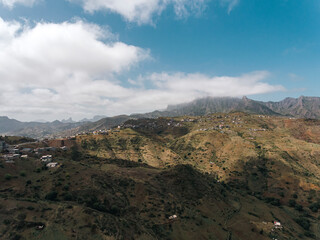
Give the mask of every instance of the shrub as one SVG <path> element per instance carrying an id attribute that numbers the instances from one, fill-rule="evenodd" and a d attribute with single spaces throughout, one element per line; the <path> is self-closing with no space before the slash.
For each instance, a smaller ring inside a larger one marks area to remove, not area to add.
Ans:
<path id="1" fill-rule="evenodd" d="M 311 206 L 309 207 L 311 211 L 315 213 L 318 212 L 318 207 L 316 206 Z"/>
<path id="2" fill-rule="evenodd" d="M 311 204 L 309 207 L 309 208 L 311 211 L 316 213 L 317 212 L 318 212 L 319 207 L 320 209 L 320 202 L 318 202 Z"/>
<path id="3" fill-rule="evenodd" d="M 307 230 L 304 234 L 305 236 L 311 238 L 315 238 L 316 237 L 312 232 L 308 231 Z"/>
<path id="4" fill-rule="evenodd" d="M 294 199 L 290 199 L 289 202 L 289 206 L 291 207 L 295 207 L 296 205 L 296 201 Z"/>
<path id="5" fill-rule="evenodd" d="M 16 217 L 20 220 L 25 220 L 26 216 L 26 214 L 22 213 L 20 214 Z"/>
<path id="6" fill-rule="evenodd" d="M 11 180 L 12 179 L 12 175 L 10 174 L 6 174 L 5 177 L 6 180 Z"/>
<path id="7" fill-rule="evenodd" d="M 58 193 L 56 191 L 52 191 L 46 195 L 45 198 L 46 200 L 55 201 L 57 200 Z"/>
<path id="8" fill-rule="evenodd" d="M 281 204 L 279 199 L 271 197 L 265 199 L 266 202 L 271 204 L 275 206 L 280 206 Z"/>
<path id="9" fill-rule="evenodd" d="M 298 223 L 303 229 L 308 230 L 310 229 L 310 221 L 308 219 L 304 218 L 297 218 L 299 219 L 295 219 L 296 223 Z"/>
<path id="10" fill-rule="evenodd" d="M 20 174 L 20 176 L 25 177 L 26 177 L 26 172 L 25 171 L 21 171 Z"/>
<path id="11" fill-rule="evenodd" d="M 14 240 L 19 240 L 23 237 L 19 234 L 15 234 L 13 238 L 11 239 Z"/>
<path id="12" fill-rule="evenodd" d="M 91 206 L 94 210 L 95 209 L 99 211 L 106 212 L 107 210 L 105 206 L 100 202 L 96 202 Z"/>
<path id="13" fill-rule="evenodd" d="M 64 200 L 67 201 L 72 201 L 73 199 L 73 197 L 71 193 L 66 193 L 64 196 Z"/>
<path id="14" fill-rule="evenodd" d="M 116 205 L 112 205 L 110 209 L 110 213 L 116 215 L 120 212 L 120 210 Z"/>
<path id="15" fill-rule="evenodd" d="M 8 225 L 12 222 L 8 219 L 4 219 L 6 220 L 3 220 L 3 224 Z"/>
<path id="16" fill-rule="evenodd" d="M 295 207 L 296 210 L 301 211 L 303 210 L 303 208 L 300 204 L 296 204 Z"/>

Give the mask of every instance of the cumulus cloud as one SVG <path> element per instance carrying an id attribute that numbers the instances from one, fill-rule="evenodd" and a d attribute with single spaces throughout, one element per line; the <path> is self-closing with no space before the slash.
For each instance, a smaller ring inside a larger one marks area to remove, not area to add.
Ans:
<path id="1" fill-rule="evenodd" d="M 128 70 L 149 57 L 149 51 L 114 40 L 114 36 L 107 30 L 95 25 L 79 21 L 71 23 L 67 22 L 58 24 L 50 23 L 39 23 L 34 26 L 25 25 L 18 22 L 7 22 L 0 18 L 0 90 L 2 94 L 1 109 L 3 113 L 15 113 L 42 114 L 44 109 L 51 110 L 51 114 L 73 110 L 85 112 L 90 106 L 102 104 L 101 96 L 116 97 L 122 97 L 129 91 L 119 85 L 115 79 L 116 75 Z"/>
<path id="2" fill-rule="evenodd" d="M 27 6 L 31 6 L 38 1 L 40 0 L 0 0 L 0 3 L 7 7 L 12 8 L 17 4 L 19 4 Z"/>
<path id="3" fill-rule="evenodd" d="M 150 51 L 118 41 L 111 32 L 98 26 L 81 21 L 57 23 L 38 23 L 33 26 L 16 22 L 8 22 L 0 19 L 0 115 L 5 115 L 23 120 L 45 119 L 50 120 L 72 117 L 77 120 L 99 114 L 108 115 L 126 114 L 138 112 L 146 112 L 158 109 L 164 109 L 169 104 L 176 104 L 193 100 L 197 98 L 209 96 L 238 96 L 258 94 L 284 90 L 283 86 L 271 85 L 266 82 L 269 73 L 264 71 L 254 72 L 238 76 L 210 76 L 198 73 L 163 72 L 133 77 L 124 82 L 118 80 L 126 72 L 150 57 Z"/>
<path id="4" fill-rule="evenodd" d="M 193 14 L 199 14 L 205 7 L 205 3 L 209 0 L 68 0 L 72 2 L 77 2 L 81 4 L 85 10 L 89 12 L 93 12 L 99 10 L 106 10 L 117 13 L 123 16 L 127 21 L 132 22 L 136 22 L 140 24 L 152 23 L 152 18 L 155 16 L 160 15 L 165 8 L 169 6 L 173 6 L 175 12 L 178 17 L 185 17 L 192 13 Z"/>

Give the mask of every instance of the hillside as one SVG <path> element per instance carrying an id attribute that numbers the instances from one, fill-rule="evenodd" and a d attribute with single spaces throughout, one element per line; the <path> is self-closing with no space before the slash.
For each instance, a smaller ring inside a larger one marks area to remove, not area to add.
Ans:
<path id="1" fill-rule="evenodd" d="M 0 227 L 1 239 L 8 239 L 86 239 L 244 239 L 319 239 L 320 197 L 320 120 L 295 119 L 238 113 L 224 114 L 220 113 L 201 117 L 186 117 L 128 120 L 120 127 L 101 135 L 81 135 L 68 142 L 68 146 L 75 145 L 68 152 L 58 151 L 51 153 L 60 166 L 52 169 L 43 168 L 36 154 L 25 160 L 17 160 L 14 164 L 2 163 L 0 170 L 0 217 L 4 220 Z M 274 220 L 280 221 L 283 228 L 277 230 L 273 224 Z M 171 215 L 177 215 L 177 219 L 169 220 Z M 37 230 L 37 226 L 45 226 L 44 230 Z M 56 144 L 51 141 L 42 144 Z"/>

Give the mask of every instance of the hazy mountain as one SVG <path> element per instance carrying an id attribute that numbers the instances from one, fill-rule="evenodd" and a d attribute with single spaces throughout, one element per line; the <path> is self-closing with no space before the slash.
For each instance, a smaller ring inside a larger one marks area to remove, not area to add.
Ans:
<path id="1" fill-rule="evenodd" d="M 64 123 L 57 120 L 52 122 L 48 122 L 44 123 L 40 122 L 23 122 L 13 119 L 11 119 L 3 115 L 0 119 L 0 134 L 4 135 L 8 135 L 25 136 L 35 138 L 40 138 L 49 137 L 54 134 L 60 132 L 77 127 L 84 123 L 68 123 L 66 122 Z"/>
<path id="2" fill-rule="evenodd" d="M 263 103 L 252 100 L 245 97 L 241 98 L 221 97 L 217 98 L 211 97 L 199 99 L 193 101 L 189 103 L 177 105 L 168 106 L 167 111 L 174 113 L 174 115 L 182 115 L 201 116 L 213 113 L 219 113 L 217 112 L 226 113 L 236 111 L 258 114 L 273 115 L 280 115 L 272 110 L 264 105 Z"/>
<path id="3" fill-rule="evenodd" d="M 75 120 L 74 122 L 70 116 L 68 119 L 64 119 L 60 121 L 63 123 L 75 123 Z"/>
<path id="4" fill-rule="evenodd" d="M 191 102 L 175 105 L 169 105 L 165 111 L 158 111 L 142 114 L 123 115 L 110 118 L 104 118 L 96 122 L 85 124 L 78 129 L 71 132 L 76 133 L 80 131 L 88 131 L 109 128 L 123 123 L 129 119 L 153 118 L 162 117 L 172 117 L 188 115 L 189 116 L 202 116 L 213 113 L 219 113 L 242 112 L 254 114 L 277 116 L 290 116 L 300 118 L 309 118 L 320 119 L 320 98 L 316 97 L 301 97 L 297 99 L 291 98 L 287 98 L 279 102 L 268 102 L 256 101 L 245 97 L 241 98 L 225 97 L 209 97 L 205 98 L 197 99 Z"/>
<path id="5" fill-rule="evenodd" d="M 209 97 L 195 100 L 189 103 L 169 106 L 162 114 L 165 115 L 179 116 L 183 115 L 200 116 L 206 115 L 212 113 L 219 113 L 217 112 L 225 113 L 238 111 L 255 114 L 270 115 L 277 115 L 290 116 L 298 118 L 307 118 L 320 119 L 320 97 L 306 97 L 302 96 L 298 98 L 287 98 L 279 102 L 267 102 L 257 101 L 247 98 L 248 97 L 238 98 L 225 97 L 217 98 Z"/>
<path id="6" fill-rule="evenodd" d="M 274 111 L 282 114 L 283 115 L 288 115 L 301 118 L 310 118 L 319 119 L 320 117 L 320 98 L 318 97 L 306 97 L 302 96 L 298 98 L 287 98 L 279 102 L 270 102 L 264 103 L 267 107 Z"/>
<path id="7" fill-rule="evenodd" d="M 25 128 L 26 127 L 32 127 L 38 124 L 42 124 L 44 123 L 28 122 L 21 122 L 17 120 L 8 118 L 7 116 L 0 116 L 0 133 L 4 133 L 14 131 Z"/>
<path id="8" fill-rule="evenodd" d="M 188 115 L 189 116 L 202 116 L 213 113 L 245 112 L 246 113 L 266 115 L 290 116 L 298 118 L 307 118 L 320 119 L 320 97 L 302 97 L 296 98 L 287 98 L 279 102 L 268 102 L 256 101 L 245 97 L 241 98 L 223 97 L 209 97 L 195 100 L 191 102 L 177 105 L 169 105 L 165 111 L 158 111 L 142 114 L 122 115 L 111 117 L 105 117 L 101 115 L 94 116 L 93 119 L 84 119 L 80 122 L 74 122 L 71 118 L 61 121 L 55 121 L 50 123 L 30 122 L 22 122 L 6 117 L 0 117 L 0 134 L 7 134 L 25 136 L 36 138 L 41 138 L 59 134 L 62 131 L 61 135 L 72 135 L 80 132 L 97 130 L 102 129 L 107 129 L 121 124 L 130 119 L 152 118 L 163 117 L 171 117 Z"/>
<path id="9" fill-rule="evenodd" d="M 81 123 L 88 122 L 95 122 L 107 117 L 108 116 L 102 115 L 95 115 L 94 117 L 90 119 L 86 118 L 82 119 L 79 121 L 77 122 L 83 122 Z M 74 121 L 70 116 L 68 119 L 64 119 L 60 121 L 63 123 L 75 123 L 78 121 Z"/>
<path id="10" fill-rule="evenodd" d="M 108 116 L 102 115 L 96 115 L 91 119 L 85 118 L 79 121 L 82 122 L 95 122 L 107 117 Z"/>

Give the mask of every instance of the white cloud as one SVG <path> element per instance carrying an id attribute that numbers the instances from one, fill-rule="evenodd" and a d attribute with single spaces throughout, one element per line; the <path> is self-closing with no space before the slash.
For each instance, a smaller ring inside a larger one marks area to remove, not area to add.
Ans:
<path id="1" fill-rule="evenodd" d="M 120 74 L 130 69 L 149 57 L 149 51 L 120 42 L 108 30 L 81 21 L 56 24 L 50 23 L 39 23 L 33 26 L 16 22 L 7 22 L 0 19 L 0 115 L 6 115 L 23 120 L 45 119 L 50 120 L 65 118 L 70 116 L 75 119 L 88 118 L 98 114 L 108 115 L 127 114 L 137 112 L 146 112 L 158 109 L 163 109 L 169 104 L 176 104 L 207 96 L 238 96 L 258 94 L 284 90 L 281 86 L 267 84 L 268 72 L 263 71 L 250 73 L 235 77 L 225 76 L 210 76 L 198 73 L 189 74 L 185 73 L 155 73 L 130 79 L 125 83 L 117 80 Z"/>
<path id="2" fill-rule="evenodd" d="M 116 75 L 131 68 L 149 57 L 149 52 L 136 46 L 128 45 L 122 42 L 114 41 L 114 37 L 110 32 L 95 25 L 79 21 L 73 23 L 67 22 L 58 24 L 48 23 L 39 23 L 34 26 L 25 25 L 17 22 L 7 22 L 0 18 L 0 90 L 2 94 L 1 111 L 0 115 L 15 113 L 19 113 L 26 116 L 41 114 L 50 110 L 52 115 L 47 118 L 53 118 L 67 112 L 73 113 L 78 111 L 87 112 L 102 104 L 101 97 L 122 97 L 127 94 L 128 90 L 120 86 L 115 80 Z"/>
<path id="3" fill-rule="evenodd" d="M 212 96 L 219 97 L 226 96 L 237 97 L 268 93 L 278 91 L 285 91 L 284 87 L 277 85 L 270 85 L 264 81 L 270 74 L 265 71 L 257 71 L 235 77 L 225 76 L 210 76 L 198 73 L 191 74 L 181 73 L 154 73 L 148 76 L 138 79 L 139 84 L 143 78 L 146 81 L 150 81 L 154 84 L 154 88 L 150 89 L 141 88 L 134 96 L 127 101 L 125 101 L 122 107 L 126 112 L 130 112 L 130 109 L 134 108 L 141 112 L 150 111 L 157 109 L 162 109 L 171 104 L 175 104 L 192 101 L 197 98 Z"/>
<path id="4" fill-rule="evenodd" d="M 176 73 L 174 74 L 163 73 L 159 74 L 158 73 L 150 75 L 149 78 L 160 88 L 177 91 L 187 92 L 201 96 L 239 96 L 256 94 L 263 93 L 276 90 L 278 88 L 262 82 L 260 81 L 264 79 L 270 74 L 265 71 L 257 71 L 237 77 L 230 77 L 226 76 L 218 77 L 210 77 L 199 73 L 193 74 Z"/>
<path id="5" fill-rule="evenodd" d="M 191 13 L 193 14 L 197 14 L 205 8 L 205 3 L 209 0 L 68 0 L 74 2 L 79 2 L 83 7 L 86 11 L 91 12 L 102 10 L 106 10 L 117 13 L 123 16 L 127 21 L 132 22 L 136 22 L 139 24 L 148 24 L 152 23 L 153 17 L 161 14 L 164 9 L 169 6 L 173 6 L 175 12 L 178 17 L 183 17 L 187 16 Z"/>
<path id="6" fill-rule="evenodd" d="M 0 0 L 0 3 L 7 7 L 12 8 L 17 4 L 19 4 L 27 6 L 31 6 L 38 1 L 40 0 Z"/>
<path id="7" fill-rule="evenodd" d="M 5 22 L 1 17 L 0 20 L 0 45 L 1 43 L 0 47 L 4 47 L 5 46 L 11 41 L 14 39 L 15 35 L 20 28 L 21 27 L 19 23 L 17 22 Z"/>

